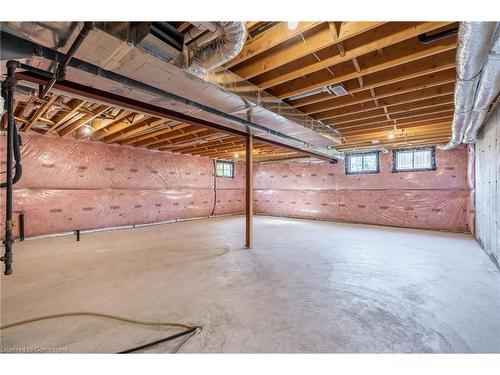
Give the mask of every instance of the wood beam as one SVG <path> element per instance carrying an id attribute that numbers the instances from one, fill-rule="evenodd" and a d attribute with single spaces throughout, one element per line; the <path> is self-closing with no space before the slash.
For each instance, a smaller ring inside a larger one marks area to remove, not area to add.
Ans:
<path id="1" fill-rule="evenodd" d="M 399 128 L 404 128 L 418 126 L 425 124 L 435 123 L 440 122 L 446 122 L 450 123 L 453 117 L 453 113 L 447 114 L 446 113 L 442 115 L 432 115 L 422 116 L 419 118 L 415 118 L 405 119 L 399 120 L 397 124 L 394 123 L 394 121 L 387 121 L 382 123 L 369 125 L 362 127 L 351 129 L 345 130 L 343 134 L 342 133 L 343 138 L 347 140 L 351 136 L 358 135 L 362 135 L 366 134 L 370 132 L 381 131 L 390 131 L 394 130 L 395 125 Z"/>
<path id="2" fill-rule="evenodd" d="M 374 98 L 378 99 L 380 106 L 384 106 L 411 102 L 429 98 L 447 95 L 454 93 L 454 87 L 455 81 L 451 79 L 438 80 L 437 85 L 428 85 L 421 83 L 417 80 L 399 85 L 391 85 L 374 90 L 375 96 L 373 97 L 369 90 L 346 97 L 341 97 L 324 104 L 320 107 L 315 105 L 308 108 L 315 112 L 315 118 L 322 119 L 327 119 L 338 114 L 338 110 L 348 107 L 352 109 L 356 105 L 363 104 L 368 109 L 377 107 L 366 103 L 372 102 Z"/>
<path id="3" fill-rule="evenodd" d="M 397 22 L 383 25 L 371 31 L 349 41 L 356 44 L 349 47 L 346 40 L 344 44 L 346 51 L 345 55 L 341 57 L 340 53 L 334 53 L 331 57 L 305 65 L 301 64 L 296 68 L 266 81 L 259 84 L 260 88 L 269 88 L 293 80 L 303 77 L 361 56 L 376 51 L 380 46 L 387 47 L 417 36 L 423 33 L 445 26 L 450 23 L 442 22 L 422 22 L 418 23 L 404 22 Z M 298 92 L 290 93 L 289 96 L 305 92 L 296 90 Z M 279 95 L 272 93 L 279 98 L 284 98 L 283 94 Z M 271 68 L 264 70 L 269 72 Z"/>
<path id="4" fill-rule="evenodd" d="M 422 115 L 438 114 L 440 113 L 454 111 L 454 107 L 453 103 L 449 104 L 439 105 L 434 107 L 426 108 L 417 108 L 410 110 L 406 111 L 402 111 L 398 113 L 390 113 L 391 117 L 389 120 L 397 120 L 414 117 Z M 381 109 L 382 113 L 375 116 L 363 117 L 347 121 L 341 122 L 336 122 L 335 128 L 341 132 L 347 129 L 353 129 L 362 126 L 381 123 L 387 121 L 387 117 L 382 107 Z"/>
<path id="5" fill-rule="evenodd" d="M 67 121 L 73 118 L 78 112 L 86 103 L 86 101 L 79 99 L 74 99 L 69 102 L 69 106 L 71 109 L 67 112 L 60 111 L 54 118 L 54 124 L 42 133 L 47 133 L 48 131 L 55 130 Z"/>
<path id="6" fill-rule="evenodd" d="M 388 69 L 407 64 L 414 61 L 422 59 L 456 49 L 456 38 L 447 38 L 431 44 L 422 44 L 412 38 L 391 46 L 385 50 L 384 54 L 371 53 L 355 58 L 359 69 L 353 70 L 351 65 L 347 61 L 335 66 L 335 81 L 331 81 L 331 75 L 326 70 L 322 70 L 307 77 L 298 79 L 300 83 L 295 84 L 296 87 L 305 86 L 312 83 L 330 80 L 332 84 L 345 81 Z M 254 78 L 253 83 L 264 88 L 266 80 L 271 79 L 281 74 L 286 74 L 293 67 L 289 67 L 289 70 L 278 69 Z M 288 89 L 291 83 L 285 85 L 281 85 L 275 88 L 278 94 L 281 87 Z M 450 59 L 453 63 L 455 58 L 453 53 Z M 297 102 L 296 105 L 302 105 Z M 300 68 L 299 64 L 296 68 Z"/>
<path id="7" fill-rule="evenodd" d="M 339 83 L 362 76 L 365 81 L 370 78 L 366 76 L 371 74 L 375 77 L 384 77 L 386 81 L 399 75 L 405 76 L 411 78 L 408 72 L 413 70 L 418 75 L 422 75 L 423 71 L 436 70 L 436 66 L 446 66 L 445 70 L 454 67 L 456 53 L 454 43 L 449 43 L 444 46 L 440 45 L 418 47 L 416 52 L 412 53 L 405 50 L 391 49 L 392 55 L 387 54 L 372 56 L 371 54 L 364 59 L 360 59 L 359 72 L 352 68 L 351 64 L 345 64 L 339 65 L 336 74 L 333 78 L 326 69 L 313 74 L 298 76 L 275 87 L 270 91 L 273 95 L 281 99 L 308 92 L 312 90 L 330 85 Z M 379 72 L 378 76 L 373 74 Z"/>
<path id="8" fill-rule="evenodd" d="M 334 37 L 327 23 L 303 35 L 304 39 L 300 38 L 296 38 L 285 45 L 272 49 L 246 64 L 231 69 L 234 73 L 247 80 L 265 72 L 277 68 L 300 58 L 318 51 L 334 44 L 348 39 L 377 27 L 383 24 L 383 22 L 347 22 L 342 24 L 338 38 Z"/>
<path id="9" fill-rule="evenodd" d="M 203 149 L 207 150 L 212 147 L 220 145 L 224 145 L 228 143 L 240 140 L 241 138 L 235 136 L 221 135 L 220 137 L 214 140 L 211 140 L 207 142 L 203 142 L 203 140 L 194 139 L 192 142 L 199 142 L 199 143 L 186 146 L 180 145 L 174 145 L 170 148 L 176 150 L 176 152 L 187 153 L 204 150 Z"/>
<path id="10" fill-rule="evenodd" d="M 132 145 L 130 144 L 138 145 L 142 142 L 149 139 L 153 143 L 161 140 L 160 137 L 168 133 L 190 127 L 192 125 L 180 123 L 178 125 L 174 125 L 173 127 L 165 129 L 155 131 L 142 135 L 133 137 L 133 138 L 123 140 L 119 140 L 117 143 L 124 145 Z"/>
<path id="11" fill-rule="evenodd" d="M 162 119 L 155 117 L 144 116 L 139 120 L 135 120 L 123 129 L 111 133 L 102 138 L 102 141 L 108 143 L 113 143 L 133 136 L 144 131 L 156 128 L 161 125 L 167 122 L 167 119 Z"/>
<path id="12" fill-rule="evenodd" d="M 83 117 L 79 120 L 68 125 L 57 131 L 60 136 L 64 136 L 78 129 L 87 123 L 88 123 L 97 117 L 101 115 L 109 109 L 109 107 L 105 105 L 100 105 L 94 110 L 92 114 L 88 114 Z"/>
<path id="13" fill-rule="evenodd" d="M 287 22 L 280 22 L 279 24 L 261 33 L 254 38 L 246 42 L 240 54 L 224 65 L 227 69 L 237 65 L 266 51 L 312 28 L 321 24 L 321 22 L 299 22 L 297 28 L 293 30 L 290 30 Z"/>
<path id="14" fill-rule="evenodd" d="M 51 95 L 36 111 L 27 124 L 24 126 L 23 131 L 29 131 L 33 125 L 35 125 L 39 120 L 46 112 L 48 110 L 49 110 L 52 105 L 58 97 L 57 95 Z"/>
<path id="15" fill-rule="evenodd" d="M 195 134 L 201 134 L 206 135 L 210 134 L 214 134 L 217 133 L 213 131 L 208 129 L 202 128 L 198 128 L 187 132 L 185 132 L 169 136 L 165 138 L 162 138 L 161 141 L 152 143 L 147 145 L 146 147 L 149 149 L 154 149 L 167 146 L 167 145 L 171 144 L 173 139 L 189 136 L 191 136 Z M 141 146 L 145 146 L 141 144 Z"/>
<path id="16" fill-rule="evenodd" d="M 136 113 L 134 112 L 122 120 L 117 122 L 114 122 L 94 134 L 93 138 L 96 140 L 100 140 L 110 136 L 111 135 L 121 131 L 129 127 L 139 123 L 151 117 L 141 113 Z"/>
<path id="17" fill-rule="evenodd" d="M 322 120 L 340 121 L 358 118 L 368 116 L 374 113 L 380 113 L 381 107 L 377 107 L 373 102 L 369 102 L 365 103 L 360 103 L 328 111 L 328 115 L 320 114 Z M 442 96 L 427 98 L 414 97 L 407 101 L 402 100 L 395 103 L 384 105 L 384 101 L 382 99 L 382 108 L 386 108 L 393 112 L 408 110 L 415 108 L 424 108 L 427 106 L 431 106 L 454 102 L 453 93 Z"/>

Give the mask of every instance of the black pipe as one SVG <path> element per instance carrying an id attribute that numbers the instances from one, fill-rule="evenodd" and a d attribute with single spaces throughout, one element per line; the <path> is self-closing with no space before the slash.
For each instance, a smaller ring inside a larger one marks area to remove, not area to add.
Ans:
<path id="1" fill-rule="evenodd" d="M 58 64 L 55 72 L 53 76 L 45 88 L 40 92 L 39 96 L 42 100 L 52 88 L 57 81 L 65 79 L 65 70 L 71 60 L 92 29 L 94 28 L 94 22 L 85 22 L 83 27 L 77 36 L 75 40 L 68 51 L 65 55 L 62 62 Z"/>
<path id="2" fill-rule="evenodd" d="M 80 230 L 76 230 L 76 240 L 79 241 L 80 241 Z"/>
<path id="3" fill-rule="evenodd" d="M 24 217 L 24 213 L 20 213 L 19 216 L 19 239 L 20 241 L 24 241 L 25 237 L 25 226 Z"/>
<path id="4" fill-rule="evenodd" d="M 4 255 L 1 259 L 4 263 L 4 274 L 9 276 L 12 272 L 12 246 L 14 242 L 13 237 L 13 170 L 15 135 L 17 134 L 15 128 L 13 103 L 14 97 L 14 90 L 17 83 L 15 72 L 19 64 L 14 61 L 7 61 L 7 77 L 2 84 L 2 94 L 6 103 L 7 113 L 7 153 L 6 180 L 5 184 L 6 192 L 6 196 L 5 237 L 3 243 L 5 247 L 5 251 Z"/>
<path id="5" fill-rule="evenodd" d="M 424 44 L 429 44 L 436 41 L 440 40 L 458 33 L 458 28 L 459 27 L 447 30 L 437 33 L 430 35 L 426 33 L 418 35 L 418 39 L 419 41 Z"/>

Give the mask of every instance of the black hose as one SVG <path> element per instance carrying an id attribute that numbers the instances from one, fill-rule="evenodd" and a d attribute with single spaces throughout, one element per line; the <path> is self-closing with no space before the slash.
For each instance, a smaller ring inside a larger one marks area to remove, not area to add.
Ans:
<path id="1" fill-rule="evenodd" d="M 197 327 L 193 327 L 193 328 L 175 334 L 164 338 L 147 343 L 142 345 L 121 351 L 116 354 L 126 354 L 138 351 L 158 344 L 161 343 L 169 341 L 182 336 L 186 335 L 190 333 L 194 333 L 196 331 Z"/>
<path id="2" fill-rule="evenodd" d="M 10 328 L 36 322 L 55 318 L 77 316 L 92 316 L 111 319 L 125 322 L 135 324 L 153 326 L 164 326 L 185 328 L 185 330 L 167 337 L 121 351 L 115 354 L 125 354 L 134 352 L 164 342 L 169 341 L 182 336 L 189 335 L 174 349 L 173 353 L 177 352 L 185 343 L 198 329 L 202 330 L 202 326 L 190 326 L 185 324 L 168 322 L 147 321 L 128 318 L 115 315 L 92 312 L 69 312 L 65 313 L 61 313 L 42 316 L 19 321 L 0 326 L 0 330 L 4 330 Z"/>

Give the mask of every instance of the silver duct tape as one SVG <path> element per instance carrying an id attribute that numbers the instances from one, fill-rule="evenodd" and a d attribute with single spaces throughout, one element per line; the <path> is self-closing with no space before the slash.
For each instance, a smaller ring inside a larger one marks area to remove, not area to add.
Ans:
<path id="1" fill-rule="evenodd" d="M 491 41 L 498 23 L 494 22 L 461 22 L 458 35 L 458 43 L 456 59 L 457 81 L 455 91 L 455 111 L 452 123 L 452 136 L 450 142 L 446 144 L 436 146 L 442 150 L 449 150 L 458 146 L 462 141 L 466 129 L 470 120 L 472 110 L 474 107 L 474 100 L 482 69 L 491 46 Z"/>

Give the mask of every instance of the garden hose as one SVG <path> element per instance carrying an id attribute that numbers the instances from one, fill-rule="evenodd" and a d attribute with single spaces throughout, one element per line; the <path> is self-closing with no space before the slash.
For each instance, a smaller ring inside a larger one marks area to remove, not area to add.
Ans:
<path id="1" fill-rule="evenodd" d="M 66 313 L 52 314 L 29 319 L 23 320 L 0 326 L 0 330 L 2 330 L 35 322 L 45 320 L 62 317 L 79 316 L 92 316 L 111 319 L 124 322 L 141 325 L 158 326 L 184 328 L 185 330 L 167 337 L 157 340 L 135 347 L 118 352 L 118 354 L 126 353 L 130 353 L 167 341 L 186 335 L 189 335 L 174 349 L 173 353 L 177 352 L 190 337 L 195 334 L 198 329 L 201 330 L 202 326 L 190 326 L 185 324 L 168 322 L 146 321 L 122 317 L 116 315 L 91 312 L 68 312 Z"/>

